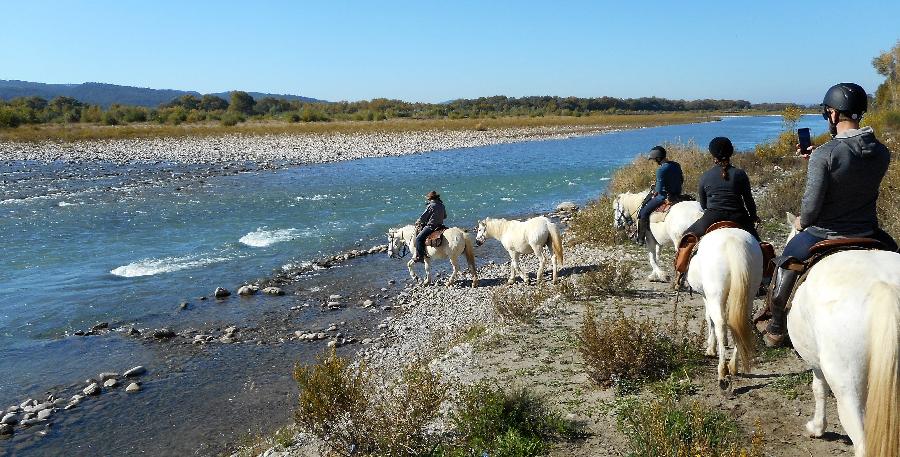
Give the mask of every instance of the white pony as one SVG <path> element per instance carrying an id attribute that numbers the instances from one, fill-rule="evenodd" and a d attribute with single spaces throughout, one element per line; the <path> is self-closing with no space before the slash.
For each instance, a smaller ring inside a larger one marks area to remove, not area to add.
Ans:
<path id="1" fill-rule="evenodd" d="M 670 244 L 676 247 L 686 229 L 703 215 L 703 211 L 699 203 L 695 201 L 684 201 L 673 205 L 662 221 L 656 221 L 656 216 L 651 216 L 650 231 L 652 235 L 647 237 L 647 248 L 649 261 L 652 271 L 647 280 L 668 281 L 668 275 L 659 267 L 659 257 L 662 246 Z M 636 224 L 641 204 L 649 191 L 638 193 L 627 193 L 619 194 L 613 203 L 614 217 L 614 227 L 619 230 L 624 229 L 631 223 Z"/>
<path id="2" fill-rule="evenodd" d="M 508 284 L 513 284 L 517 273 L 527 285 L 528 275 L 519 264 L 519 254 L 535 253 L 540 261 L 536 279 L 539 285 L 542 281 L 546 263 L 542 248 L 546 246 L 551 251 L 552 273 L 552 282 L 556 282 L 559 268 L 563 265 L 563 250 L 559 232 L 557 226 L 546 217 L 538 216 L 523 222 L 512 220 L 487 218 L 479 223 L 476 235 L 476 244 L 480 246 L 488 238 L 493 238 L 499 240 L 508 253 L 511 260 Z"/>
<path id="3" fill-rule="evenodd" d="M 454 282 L 459 271 L 457 257 L 461 254 L 465 254 L 472 280 L 472 287 L 477 287 L 478 279 L 475 265 L 474 250 L 472 236 L 464 230 L 454 227 L 445 230 L 442 235 L 444 239 L 440 246 L 436 247 L 426 246 L 427 255 L 424 260 L 424 265 L 426 277 L 425 284 L 431 284 L 431 259 L 449 259 L 452 266 L 452 272 L 446 283 L 448 287 Z M 388 254 L 390 258 L 406 256 L 400 250 L 405 249 L 412 252 L 414 259 L 415 255 L 415 243 L 416 229 L 414 225 L 408 225 L 400 228 L 388 230 Z M 407 264 L 410 276 L 413 280 L 419 280 L 413 268 L 415 262 L 411 259 Z"/>
<path id="4" fill-rule="evenodd" d="M 720 388 L 725 389 L 730 385 L 730 374 L 737 374 L 737 360 L 740 355 L 743 371 L 749 372 L 751 361 L 754 355 L 756 342 L 751 329 L 750 320 L 754 297 L 762 276 L 763 261 L 762 252 L 756 239 L 744 230 L 736 228 L 721 228 L 701 237 L 696 254 L 691 260 L 687 276 L 689 285 L 704 296 L 705 316 L 708 326 L 706 354 L 714 357 L 718 351 L 719 360 L 717 376 Z M 735 349 L 727 369 L 725 364 L 726 324 L 732 333 Z"/>
<path id="5" fill-rule="evenodd" d="M 900 455 L 900 254 L 884 251 L 851 250 L 833 254 L 815 264 L 795 293 L 787 320 L 788 333 L 795 349 L 813 370 L 812 388 L 815 399 L 814 417 L 806 424 L 806 430 L 811 437 L 821 437 L 826 427 L 825 402 L 829 387 L 835 396 L 840 422 L 852 441 L 856 457 L 895 457 Z M 794 215 L 788 214 L 788 221 L 792 228 Z M 798 232 L 791 230 L 788 240 Z"/>

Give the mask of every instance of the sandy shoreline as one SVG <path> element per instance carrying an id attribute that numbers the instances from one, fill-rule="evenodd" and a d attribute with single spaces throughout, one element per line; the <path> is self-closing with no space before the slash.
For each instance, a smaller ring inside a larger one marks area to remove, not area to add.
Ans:
<path id="1" fill-rule="evenodd" d="M 547 139 L 563 139 L 578 136 L 610 132 L 618 129 L 600 126 L 550 126 L 483 130 L 444 130 L 397 132 L 359 133 L 243 135 L 238 134 L 212 137 L 146 138 L 33 143 L 0 141 L 0 161 L 72 161 L 76 162 L 97 161 L 120 163 L 166 161 L 187 164 L 211 163 L 252 162 L 264 168 L 316 163 L 326 163 L 372 157 L 398 156 L 433 151 Z"/>

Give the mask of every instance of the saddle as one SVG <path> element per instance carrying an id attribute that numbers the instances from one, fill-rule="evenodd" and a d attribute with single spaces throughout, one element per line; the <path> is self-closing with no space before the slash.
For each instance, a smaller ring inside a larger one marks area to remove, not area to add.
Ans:
<path id="1" fill-rule="evenodd" d="M 682 276 L 687 272 L 691 259 L 695 255 L 697 246 L 699 242 L 699 237 L 692 233 L 686 233 L 679 242 L 678 249 L 675 259 L 674 269 Z M 772 262 L 775 257 L 775 253 L 774 246 L 767 242 L 760 242 L 759 245 L 762 251 L 763 257 L 763 278 L 771 277 L 774 272 L 775 264 Z M 704 235 L 723 228 L 734 228 L 743 229 L 740 225 L 733 221 L 719 221 L 708 227 Z"/>
<path id="2" fill-rule="evenodd" d="M 449 228 L 443 225 L 439 227 L 427 237 L 426 236 L 425 245 L 428 247 L 437 247 L 441 245 L 443 241 L 443 233 Z"/>
<path id="3" fill-rule="evenodd" d="M 814 265 L 830 255 L 843 251 L 858 250 L 887 250 L 886 246 L 876 239 L 860 237 L 853 237 L 849 238 L 840 238 L 820 241 L 809 248 L 810 258 L 805 261 L 801 261 L 793 257 L 780 257 L 772 264 L 800 273 L 792 289 L 785 306 L 785 313 L 791 309 L 794 296 L 799 287 L 804 283 L 811 269 Z"/>
<path id="4" fill-rule="evenodd" d="M 664 220 L 671 207 L 678 203 L 685 201 L 695 201 L 695 198 L 689 194 L 681 194 L 683 195 L 671 196 L 664 200 L 662 204 L 654 210 L 650 217 L 650 223 L 660 222 Z"/>

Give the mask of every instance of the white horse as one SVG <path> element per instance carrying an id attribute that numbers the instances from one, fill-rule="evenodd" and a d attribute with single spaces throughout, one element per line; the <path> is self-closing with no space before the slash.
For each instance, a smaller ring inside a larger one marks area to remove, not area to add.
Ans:
<path id="1" fill-rule="evenodd" d="M 840 422 L 852 441 L 856 457 L 895 457 L 900 455 L 900 254 L 884 251 L 851 250 L 833 254 L 815 264 L 795 293 L 787 322 L 788 332 L 795 349 L 813 370 L 812 388 L 815 399 L 814 417 L 805 425 L 810 437 L 821 437 L 826 427 L 825 402 L 829 388 L 835 395 Z M 794 215 L 788 214 L 789 225 L 793 228 Z M 798 232 L 791 230 L 788 241 Z"/>
<path id="2" fill-rule="evenodd" d="M 756 342 L 751 329 L 750 320 L 754 297 L 762 275 L 762 252 L 756 239 L 744 230 L 736 228 L 722 228 L 703 236 L 699 243 L 696 255 L 691 260 L 687 276 L 689 285 L 704 296 L 705 316 L 708 326 L 706 354 L 714 357 L 718 351 L 719 362 L 717 374 L 720 388 L 725 389 L 730 385 L 730 374 L 737 374 L 737 360 L 740 355 L 743 371 L 749 372 L 751 361 L 754 355 Z M 735 349 L 727 369 L 725 363 L 726 325 L 731 331 L 735 345 Z"/>
<path id="3" fill-rule="evenodd" d="M 649 261 L 652 271 L 647 280 L 668 281 L 668 275 L 659 267 L 659 258 L 662 246 L 670 244 L 676 247 L 686 229 L 703 215 L 703 211 L 699 203 L 695 201 L 685 201 L 674 204 L 665 216 L 655 214 L 651 216 L 650 231 L 651 236 L 647 237 L 647 248 Z M 620 230 L 624 229 L 630 224 L 636 224 L 641 204 L 649 191 L 638 193 L 627 193 L 619 194 L 613 203 L 614 217 L 614 227 Z"/>
<path id="4" fill-rule="evenodd" d="M 465 254 L 472 280 L 472 287 L 477 287 L 478 279 L 475 265 L 474 250 L 472 236 L 464 230 L 452 226 L 442 233 L 444 240 L 438 248 L 426 246 L 427 255 L 424 259 L 424 266 L 426 278 L 424 284 L 431 284 L 431 259 L 449 259 L 452 266 L 452 272 L 446 284 L 449 286 L 453 284 L 459 271 L 457 257 L 461 254 Z M 400 228 L 388 230 L 388 255 L 392 258 L 405 256 L 400 250 L 405 249 L 412 252 L 414 259 L 416 254 L 415 247 L 416 228 L 412 224 Z M 419 279 L 413 268 L 415 262 L 412 258 L 407 264 L 410 276 L 414 281 Z"/>
<path id="5" fill-rule="evenodd" d="M 499 240 L 508 253 L 511 260 L 508 284 L 513 284 L 517 273 L 527 285 L 529 276 L 522 268 L 519 263 L 520 254 L 535 253 L 540 261 L 536 279 L 539 285 L 542 281 L 546 263 L 542 248 L 546 246 L 551 251 L 552 273 L 552 282 L 557 282 L 558 270 L 563 265 L 563 250 L 560 236 L 557 226 L 546 217 L 538 216 L 523 222 L 512 220 L 487 218 L 479 223 L 476 235 L 476 243 L 479 247 L 488 237 Z"/>

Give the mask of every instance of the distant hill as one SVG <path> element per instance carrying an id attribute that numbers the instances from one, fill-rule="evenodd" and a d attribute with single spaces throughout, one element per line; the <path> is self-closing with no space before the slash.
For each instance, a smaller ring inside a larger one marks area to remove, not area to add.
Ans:
<path id="1" fill-rule="evenodd" d="M 50 84 L 13 80 L 0 80 L 0 100 L 8 100 L 18 97 L 38 96 L 48 100 L 58 96 L 66 96 L 74 98 L 84 103 L 99 105 L 106 108 L 113 104 L 132 105 L 150 107 L 156 107 L 163 103 L 167 103 L 180 96 L 188 94 L 201 96 L 200 92 L 165 89 L 155 89 L 91 82 L 79 84 Z M 297 100 L 311 102 L 322 102 L 322 100 L 295 95 L 248 92 L 254 99 L 258 100 L 264 97 L 271 97 L 288 100 Z M 212 94 L 228 100 L 230 92 L 221 92 Z"/>

